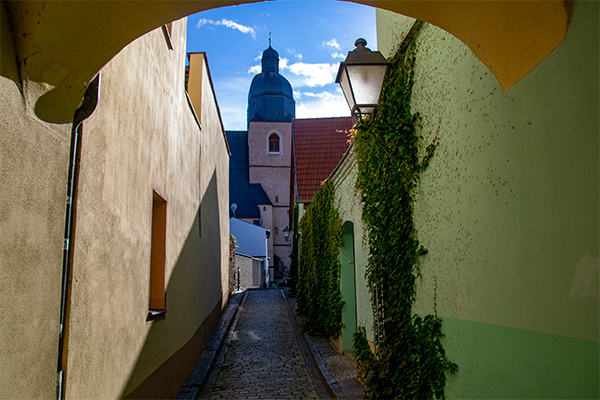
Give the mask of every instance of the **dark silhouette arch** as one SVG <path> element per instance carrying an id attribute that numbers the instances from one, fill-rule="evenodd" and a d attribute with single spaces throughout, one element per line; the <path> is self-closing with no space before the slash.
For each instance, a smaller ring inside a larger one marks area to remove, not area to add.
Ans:
<path id="1" fill-rule="evenodd" d="M 16 58 L 19 65 L 19 77 L 3 75 L 16 81 L 28 80 L 45 84 L 38 87 L 40 91 L 35 109 L 37 116 L 48 122 L 69 123 L 74 111 L 79 105 L 86 87 L 101 68 L 130 42 L 155 28 L 191 14 L 213 8 L 255 2 L 254 0 L 129 1 L 106 1 L 90 2 L 82 1 L 61 2 L 47 1 L 16 1 L 4 2 L 12 30 Z M 478 2 L 450 1 L 404 1 L 356 0 L 357 3 L 374 6 L 420 19 L 438 26 L 454 35 L 468 46 L 496 76 L 503 90 L 507 90 L 552 51 L 565 38 L 571 13 L 571 1 L 556 0 L 519 2 L 495 1 Z"/>

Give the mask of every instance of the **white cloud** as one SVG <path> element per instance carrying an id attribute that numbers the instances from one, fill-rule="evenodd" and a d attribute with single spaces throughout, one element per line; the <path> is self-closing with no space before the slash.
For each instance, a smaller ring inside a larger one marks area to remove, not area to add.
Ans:
<path id="1" fill-rule="evenodd" d="M 285 50 L 287 53 L 294 56 L 294 58 L 299 59 L 297 60 L 302 60 L 303 56 L 301 53 L 296 53 L 298 52 L 294 49 L 289 49 L 289 48 Z"/>
<path id="2" fill-rule="evenodd" d="M 315 93 L 309 92 L 301 92 L 302 97 L 303 96 L 315 98 L 320 98 L 322 99 L 331 94 L 328 92 Z"/>
<path id="3" fill-rule="evenodd" d="M 341 53 L 335 52 L 334 52 L 332 53 L 331 54 L 332 58 L 338 58 L 344 60 L 346 57 L 347 56 Z"/>
<path id="4" fill-rule="evenodd" d="M 303 92 L 302 95 L 304 100 L 297 103 L 296 112 L 296 118 L 316 118 L 325 117 L 348 116 L 350 115 L 350 111 L 343 95 L 339 94 L 334 94 L 329 92 L 313 93 Z"/>
<path id="5" fill-rule="evenodd" d="M 334 82 L 337 72 L 338 67 L 337 64 L 319 63 L 314 64 L 299 62 L 290 65 L 284 69 L 286 69 L 298 76 L 302 76 L 304 79 L 302 84 L 310 87 L 321 86 Z"/>
<path id="6" fill-rule="evenodd" d="M 288 68 L 288 66 L 289 60 L 286 58 L 280 58 L 279 63 L 279 68 L 280 70 L 284 70 Z"/>
<path id="7" fill-rule="evenodd" d="M 334 48 L 340 50 L 341 50 L 341 47 L 335 38 L 334 38 L 329 41 L 323 41 L 322 43 L 322 47 L 327 47 Z"/>
<path id="8" fill-rule="evenodd" d="M 279 61 L 279 70 L 289 81 L 293 88 L 310 87 L 322 87 L 326 85 L 334 83 L 339 67 L 338 63 L 319 63 L 291 62 L 287 57 L 281 57 Z M 260 73 L 262 70 L 261 64 L 258 63 L 248 68 L 247 73 L 254 75 Z M 294 57 L 301 59 L 302 55 L 294 52 Z M 293 53 L 293 50 L 285 49 L 289 53 Z M 258 61 L 262 56 L 254 60 Z"/>
<path id="9" fill-rule="evenodd" d="M 198 21 L 197 28 L 200 28 L 205 25 L 224 26 L 231 29 L 237 30 L 242 33 L 251 35 L 256 41 L 256 31 L 251 27 L 240 24 L 234 21 L 223 18 L 223 19 L 216 21 L 209 19 L 201 19 Z"/>
<path id="10" fill-rule="evenodd" d="M 290 64 L 289 59 L 285 58 L 280 58 L 279 65 L 279 71 L 285 75 L 285 72 L 291 72 L 295 76 L 286 76 L 286 78 L 290 78 L 290 82 L 293 87 L 301 87 L 305 86 L 314 87 L 318 86 L 321 87 L 334 82 L 338 68 L 338 64 L 318 63 L 314 64 L 299 62 Z M 262 69 L 261 65 L 254 65 L 249 68 L 248 73 L 251 74 L 256 74 L 260 73 Z"/>
<path id="11" fill-rule="evenodd" d="M 197 28 L 199 28 L 207 24 L 213 25 L 216 23 L 212 20 L 210 20 L 202 18 L 198 21 Z"/>
<path id="12" fill-rule="evenodd" d="M 252 77 L 248 75 L 225 79 L 219 79 L 214 82 L 220 110 L 226 130 L 242 130 L 246 129 L 246 114 L 248 90 Z M 310 118 L 344 116 L 349 116 L 350 114 L 347 104 L 339 87 L 336 86 L 335 89 L 319 90 L 314 91 L 308 90 L 294 90 L 294 97 L 296 101 L 296 117 L 301 118 Z"/>
<path id="13" fill-rule="evenodd" d="M 230 20 L 222 19 L 222 20 L 217 22 L 217 24 L 221 23 L 220 24 L 232 29 L 238 30 L 241 32 L 245 34 L 249 34 L 254 38 L 256 39 L 256 34 L 255 30 L 251 27 L 245 26 Z"/>

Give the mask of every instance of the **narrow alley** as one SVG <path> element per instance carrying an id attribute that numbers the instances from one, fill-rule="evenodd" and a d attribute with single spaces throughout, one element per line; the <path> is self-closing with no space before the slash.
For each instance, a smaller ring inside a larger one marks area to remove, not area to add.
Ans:
<path id="1" fill-rule="evenodd" d="M 328 340 L 306 336 L 301 330 L 293 310 L 294 306 L 283 289 L 249 290 L 239 296 L 225 313 L 220 323 L 222 332 L 217 332 L 211 340 L 207 354 L 214 353 L 214 360 L 203 358 L 176 399 L 279 399 L 364 398 L 364 391 L 356 379 L 356 371 L 344 357 L 335 352 Z M 200 390 L 191 390 L 194 386 Z"/>
<path id="2" fill-rule="evenodd" d="M 293 398 L 316 399 L 320 397 L 314 381 L 318 376 L 313 366 L 307 363 L 302 351 L 284 299 L 280 290 L 249 290 L 246 299 L 238 311 L 239 319 L 233 322 L 232 328 L 226 339 L 225 357 L 221 364 L 219 359 L 212 372 L 216 379 L 208 399 L 254 398 Z M 313 378 L 309 372 L 309 367 L 313 374 Z"/>

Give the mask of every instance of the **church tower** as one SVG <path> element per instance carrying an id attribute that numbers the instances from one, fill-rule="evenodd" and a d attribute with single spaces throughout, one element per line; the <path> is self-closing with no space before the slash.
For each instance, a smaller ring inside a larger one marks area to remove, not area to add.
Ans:
<path id="1" fill-rule="evenodd" d="M 261 63 L 262 71 L 253 78 L 249 91 L 248 100 L 249 101 L 247 114 L 248 122 L 264 121 L 269 122 L 291 122 L 295 115 L 295 102 L 293 98 L 293 93 L 291 85 L 286 78 L 279 74 L 279 55 L 270 45 L 263 53 Z"/>
<path id="2" fill-rule="evenodd" d="M 291 240 L 285 240 L 283 232 L 289 225 L 290 189 L 292 165 L 292 121 L 295 116 L 295 105 L 292 88 L 288 80 L 279 73 L 279 55 L 270 45 L 262 54 L 262 71 L 253 78 L 248 95 L 248 156 L 249 180 L 251 184 L 260 184 L 271 202 L 271 206 L 267 205 L 260 206 L 261 220 L 263 226 L 271 231 L 269 242 L 270 265 L 273 269 L 274 280 L 283 278 L 285 270 L 290 266 Z"/>

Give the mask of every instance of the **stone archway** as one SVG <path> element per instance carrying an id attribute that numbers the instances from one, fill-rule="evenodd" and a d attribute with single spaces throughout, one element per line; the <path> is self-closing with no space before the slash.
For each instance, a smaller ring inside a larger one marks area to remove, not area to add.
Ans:
<path id="1" fill-rule="evenodd" d="M 255 0 L 124 1 L 106 0 L 102 1 L 3 1 L 3 12 L 7 12 L 14 48 L 14 56 L 19 66 L 19 77 L 4 75 L 20 84 L 25 81 L 38 83 L 26 87 L 26 96 L 36 102 L 35 113 L 43 120 L 55 123 L 70 123 L 74 111 L 79 105 L 86 87 L 99 70 L 123 48 L 138 37 L 166 23 L 203 10 L 232 5 L 256 2 Z M 438 26 L 454 35 L 468 46 L 496 76 L 503 90 L 507 90 L 553 50 L 565 38 L 571 14 L 571 1 L 559 0 L 517 2 L 497 1 L 468 1 L 356 0 L 356 2 L 385 9 L 420 19 Z M 10 42 L 10 38 L 3 38 L 3 46 Z"/>

